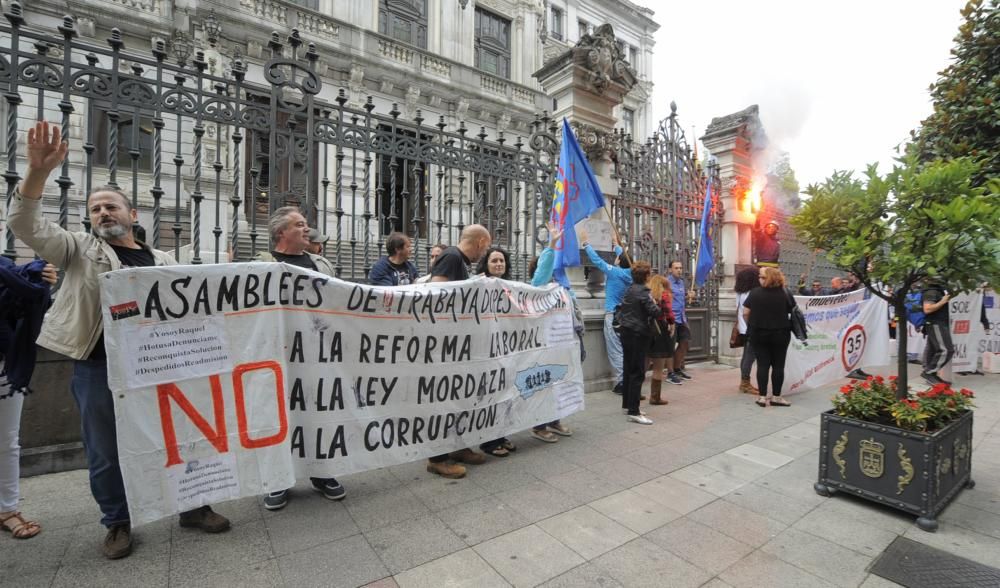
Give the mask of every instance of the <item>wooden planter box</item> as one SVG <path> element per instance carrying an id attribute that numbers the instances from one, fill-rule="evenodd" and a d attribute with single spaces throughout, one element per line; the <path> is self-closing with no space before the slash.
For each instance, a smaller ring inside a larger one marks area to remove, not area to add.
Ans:
<path id="1" fill-rule="evenodd" d="M 821 440 L 818 481 L 814 487 L 818 495 L 829 496 L 839 490 L 916 515 L 918 526 L 927 532 L 937 530 L 936 517 L 963 488 L 975 486 L 971 476 L 973 412 L 969 411 L 942 429 L 931 434 L 903 430 L 895 427 L 838 416 L 832 410 L 821 414 Z"/>

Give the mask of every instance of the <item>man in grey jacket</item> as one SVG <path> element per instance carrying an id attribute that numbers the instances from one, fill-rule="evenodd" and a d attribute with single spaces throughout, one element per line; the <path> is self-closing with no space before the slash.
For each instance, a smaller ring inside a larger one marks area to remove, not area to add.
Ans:
<path id="1" fill-rule="evenodd" d="M 113 397 L 108 382 L 98 279 L 99 274 L 124 268 L 176 264 L 169 255 L 136 241 L 132 232 L 138 216 L 124 193 L 112 186 L 97 188 L 88 195 L 87 206 L 93 233 L 67 231 L 44 217 L 42 203 L 44 187 L 51 172 L 61 164 L 69 148 L 61 139 L 60 130 L 43 121 L 28 131 L 27 150 L 28 169 L 14 196 L 8 215 L 8 225 L 12 232 L 39 255 L 66 271 L 60 291 L 47 314 L 37 344 L 75 360 L 71 390 L 81 413 L 83 441 L 88 461 L 91 491 L 102 512 L 102 523 L 108 528 L 103 547 L 103 554 L 110 559 L 126 558 L 132 551 L 132 540 L 129 513 L 118 455 Z M 198 528 L 211 534 L 228 530 L 231 522 L 205 506 L 179 515 L 181 526 Z"/>

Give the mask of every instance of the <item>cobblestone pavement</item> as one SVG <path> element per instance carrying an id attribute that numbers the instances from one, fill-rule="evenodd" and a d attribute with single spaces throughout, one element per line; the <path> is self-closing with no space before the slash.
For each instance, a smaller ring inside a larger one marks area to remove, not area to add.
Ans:
<path id="1" fill-rule="evenodd" d="M 585 411 L 565 420 L 575 434 L 546 445 L 523 433 L 513 436 L 518 452 L 471 468 L 466 480 L 432 478 L 419 462 L 343 477 L 347 499 L 330 503 L 300 483 L 284 511 L 267 512 L 256 497 L 223 504 L 216 509 L 233 519 L 233 530 L 217 537 L 179 528 L 174 518 L 136 529 L 136 551 L 125 560 L 106 561 L 99 552 L 104 532 L 83 470 L 24 479 L 22 510 L 44 526 L 43 534 L 24 542 L 0 535 L 0 586 L 374 586 L 387 587 L 594 586 L 747 587 L 895 586 L 865 570 L 899 534 L 995 567 L 1000 562 L 1000 375 L 958 377 L 956 384 L 977 392 L 973 476 L 979 485 L 962 493 L 939 518 L 940 530 L 932 534 L 918 530 L 912 518 L 848 496 L 820 497 L 814 493 L 820 416 L 836 386 L 791 396 L 792 408 L 757 408 L 749 396 L 736 394 L 738 371 L 706 364 L 689 370 L 695 379 L 680 386 L 665 385 L 669 406 L 646 408 L 655 425 L 628 424 L 620 410 L 620 398 L 608 392 L 587 394 Z"/>

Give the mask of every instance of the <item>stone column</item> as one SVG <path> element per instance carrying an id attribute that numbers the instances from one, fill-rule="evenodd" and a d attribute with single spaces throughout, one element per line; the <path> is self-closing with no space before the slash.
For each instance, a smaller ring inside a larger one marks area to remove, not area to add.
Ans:
<path id="1" fill-rule="evenodd" d="M 738 364 L 741 351 L 728 348 L 728 336 L 736 319 L 736 295 L 733 289 L 738 268 L 752 263 L 752 228 L 756 214 L 749 210 L 743 199 L 755 174 L 753 164 L 755 153 L 766 146 L 766 137 L 763 132 L 759 118 L 757 105 L 753 105 L 739 112 L 713 119 L 700 140 L 718 163 L 722 185 L 720 200 L 725 212 L 720 233 L 720 248 L 723 265 L 723 280 L 719 295 L 719 323 L 718 354 L 721 363 Z"/>
<path id="2" fill-rule="evenodd" d="M 618 195 L 618 184 L 611 176 L 613 168 L 610 156 L 619 137 L 613 130 L 618 123 L 614 110 L 636 83 L 635 73 L 618 48 L 612 26 L 606 23 L 581 39 L 575 46 L 550 60 L 534 74 L 545 93 L 553 99 L 553 117 L 559 122 L 564 116 L 570 123 L 582 148 L 586 154 L 607 202 Z M 582 268 L 573 268 L 567 272 L 585 318 L 586 330 L 584 341 L 587 351 L 587 361 L 583 364 L 587 389 L 609 389 L 614 383 L 603 340 L 604 300 L 603 274 L 593 271 L 590 280 L 586 280 Z M 606 213 L 598 211 L 586 224 L 592 245 L 598 250 L 611 251 L 610 224 Z"/>
<path id="3" fill-rule="evenodd" d="M 586 35 L 572 48 L 551 60 L 534 74 L 542 88 L 554 101 L 553 118 L 558 121 L 565 117 L 570 123 L 582 148 L 586 153 L 607 202 L 617 195 L 618 185 L 610 176 L 613 170 L 610 154 L 616 139 L 614 129 L 619 120 L 614 115 L 614 110 L 636 83 L 635 73 L 617 46 L 612 25 L 606 24 L 597 28 L 592 35 Z M 585 225 L 596 250 L 611 251 L 610 226 L 607 215 L 602 212 L 593 216 Z M 578 298 L 603 297 L 602 276 L 593 276 L 588 284 L 581 268 L 572 268 L 568 273 L 574 291 Z"/>

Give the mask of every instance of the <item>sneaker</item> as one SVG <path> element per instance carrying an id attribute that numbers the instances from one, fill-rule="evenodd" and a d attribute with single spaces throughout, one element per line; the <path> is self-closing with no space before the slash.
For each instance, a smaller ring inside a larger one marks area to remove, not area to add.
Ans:
<path id="1" fill-rule="evenodd" d="M 851 371 L 846 377 L 851 379 L 855 379 L 864 380 L 872 376 L 862 369 L 858 368 Z"/>
<path id="2" fill-rule="evenodd" d="M 180 514 L 180 519 L 179 523 L 181 527 L 197 528 L 207 533 L 220 533 L 229 530 L 231 525 L 229 520 L 225 517 L 213 511 L 208 505 L 189 511 Z"/>
<path id="3" fill-rule="evenodd" d="M 921 376 L 924 380 L 933 385 L 935 384 L 942 383 L 942 381 L 936 374 L 928 372 L 922 372 Z"/>
<path id="4" fill-rule="evenodd" d="M 541 430 L 533 429 L 531 435 L 535 438 L 541 441 L 548 443 L 554 443 L 558 441 L 558 437 L 553 433 L 543 429 Z"/>
<path id="5" fill-rule="evenodd" d="M 653 421 L 644 415 L 641 414 L 637 415 L 628 415 L 627 420 L 634 423 L 645 425 L 652 425 Z"/>
<path id="6" fill-rule="evenodd" d="M 557 435 L 567 437 L 572 436 L 572 430 L 565 426 L 560 423 L 555 423 L 547 426 L 547 430 Z"/>
<path id="7" fill-rule="evenodd" d="M 691 380 L 692 378 L 691 376 L 686 373 L 683 369 L 676 369 L 678 370 L 674 370 L 673 375 L 674 374 L 685 380 Z"/>
<path id="8" fill-rule="evenodd" d="M 334 478 L 329 478 L 325 479 L 311 479 L 314 491 L 320 492 L 326 498 L 332 500 L 342 500 L 346 495 L 346 491 L 342 485 Z"/>
<path id="9" fill-rule="evenodd" d="M 683 381 L 678 375 L 674 373 L 670 373 L 668 377 L 664 379 L 669 383 L 676 385 L 682 385 Z"/>
<path id="10" fill-rule="evenodd" d="M 478 453 L 468 448 L 467 448 L 450 453 L 449 456 L 453 460 L 467 464 L 474 465 L 480 465 L 486 462 L 486 457 L 483 453 Z"/>
<path id="11" fill-rule="evenodd" d="M 284 508 L 288 502 L 288 489 L 269 493 L 264 499 L 263 504 L 265 509 L 274 511 Z"/>
<path id="12" fill-rule="evenodd" d="M 462 478 L 466 475 L 466 468 L 459 464 L 447 462 L 431 462 L 429 461 L 426 467 L 427 471 L 438 475 L 445 478 L 455 479 Z"/>
<path id="13" fill-rule="evenodd" d="M 623 384 L 622 382 L 618 382 L 614 387 L 612 391 L 614 394 L 618 395 L 622 395 L 623 393 Z"/>
<path id="14" fill-rule="evenodd" d="M 102 550 L 105 557 L 109 559 L 118 559 L 123 558 L 131 554 L 133 543 L 130 524 L 126 522 L 109 527 L 104 541 Z"/>

